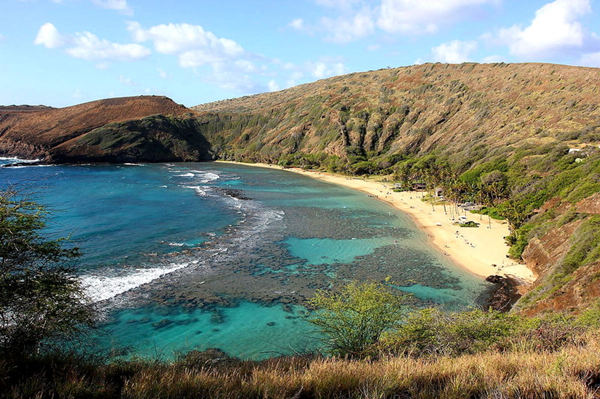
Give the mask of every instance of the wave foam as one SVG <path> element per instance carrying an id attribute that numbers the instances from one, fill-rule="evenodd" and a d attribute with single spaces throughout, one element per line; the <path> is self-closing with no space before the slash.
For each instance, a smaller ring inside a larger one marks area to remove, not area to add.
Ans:
<path id="1" fill-rule="evenodd" d="M 206 196 L 207 194 L 208 187 L 192 186 L 182 186 L 185 188 L 193 189 L 198 195 L 202 196 Z"/>
<path id="2" fill-rule="evenodd" d="M 107 300 L 154 280 L 160 277 L 185 267 L 189 266 L 189 262 L 176 264 L 174 263 L 166 267 L 142 268 L 135 269 L 132 273 L 124 275 L 114 276 L 95 274 L 84 275 L 80 277 L 81 284 L 89 298 L 96 302 Z"/>

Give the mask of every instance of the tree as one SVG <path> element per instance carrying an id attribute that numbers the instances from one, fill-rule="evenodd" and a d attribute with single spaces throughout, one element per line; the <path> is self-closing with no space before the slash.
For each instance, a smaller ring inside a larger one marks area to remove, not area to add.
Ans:
<path id="1" fill-rule="evenodd" d="M 398 324 L 405 312 L 404 307 L 405 297 L 395 292 L 382 284 L 371 282 L 361 283 L 351 282 L 338 292 L 317 291 L 315 297 L 310 300 L 310 305 L 316 309 L 309 321 L 319 327 L 322 332 L 328 337 L 328 345 L 333 355 L 356 357 L 366 356 L 385 331 Z"/>
<path id="2" fill-rule="evenodd" d="M 64 248 L 64 239 L 54 240 L 45 239 L 40 232 L 45 226 L 46 209 L 33 202 L 18 198 L 13 190 L 0 191 L 0 352 L 6 357 L 21 357 L 35 352 L 40 349 L 42 343 L 55 338 L 64 338 L 79 331 L 81 327 L 92 324 L 94 311 L 86 299 L 79 282 L 73 275 L 69 263 L 79 256 L 78 248 Z"/>

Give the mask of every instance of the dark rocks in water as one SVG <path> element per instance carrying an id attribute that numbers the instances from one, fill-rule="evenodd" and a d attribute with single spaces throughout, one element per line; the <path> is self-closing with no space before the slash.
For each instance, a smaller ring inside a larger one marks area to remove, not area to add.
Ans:
<path id="1" fill-rule="evenodd" d="M 251 198 L 247 197 L 243 192 L 242 190 L 227 188 L 220 188 L 217 190 L 228 196 L 241 200 L 251 200 Z"/>
<path id="2" fill-rule="evenodd" d="M 283 312 L 284 311 L 288 313 L 293 313 L 293 309 L 291 305 L 287 303 L 286 303 L 282 305 Z"/>
<path id="3" fill-rule="evenodd" d="M 214 311 L 213 311 L 210 319 L 211 323 L 216 324 L 220 324 L 224 323 L 225 319 L 223 313 L 217 310 L 216 310 Z"/>
<path id="4" fill-rule="evenodd" d="M 490 308 L 502 312 L 508 312 L 521 296 L 519 293 L 517 288 L 519 284 L 517 280 L 507 276 L 491 275 L 486 278 L 486 281 L 495 284 L 493 291 L 485 303 L 485 309 Z"/>
<path id="5" fill-rule="evenodd" d="M 153 328 L 156 329 L 160 329 L 165 328 L 173 324 L 174 323 L 172 320 L 166 319 L 162 319 L 162 320 L 158 322 L 152 323 Z"/>
<path id="6" fill-rule="evenodd" d="M 9 164 L 1 165 L 0 167 L 9 168 L 17 167 L 36 166 L 45 166 L 52 165 L 48 163 L 43 161 L 36 161 L 34 162 L 17 162 Z"/>
<path id="7" fill-rule="evenodd" d="M 276 324 L 275 322 L 271 321 L 269 322 L 267 322 L 266 325 L 270 327 L 275 326 Z"/>

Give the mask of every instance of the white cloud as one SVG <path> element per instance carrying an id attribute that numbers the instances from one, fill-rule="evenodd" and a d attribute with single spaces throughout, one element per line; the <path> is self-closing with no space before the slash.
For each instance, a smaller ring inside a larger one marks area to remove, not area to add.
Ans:
<path id="1" fill-rule="evenodd" d="M 161 79 L 167 79 L 168 77 L 168 76 L 167 72 L 160 68 L 157 69 L 158 74 Z"/>
<path id="2" fill-rule="evenodd" d="M 474 41 L 463 41 L 455 40 L 450 42 L 444 43 L 432 49 L 432 53 L 434 61 L 448 63 L 462 63 L 470 60 L 470 56 L 477 48 L 477 43 Z"/>
<path id="3" fill-rule="evenodd" d="M 100 7 L 111 10 L 115 10 L 127 15 L 133 15 L 133 10 L 129 6 L 126 0 L 92 0 L 93 3 Z"/>
<path id="4" fill-rule="evenodd" d="M 202 75 L 204 79 L 223 88 L 244 92 L 256 92 L 262 89 L 266 90 L 266 85 L 257 83 L 255 74 L 260 73 L 263 67 L 259 67 L 251 60 L 258 57 L 245 51 L 242 46 L 233 40 L 219 37 L 201 26 L 184 23 L 176 24 L 172 23 L 153 26 L 146 29 L 136 22 L 129 22 L 127 27 L 136 42 L 141 43 L 150 41 L 158 53 L 176 56 L 182 68 L 194 68 L 209 67 L 211 71 Z"/>
<path id="5" fill-rule="evenodd" d="M 313 0 L 319 5 L 332 9 L 336 16 L 325 16 L 321 18 L 316 26 L 309 25 L 302 19 L 293 20 L 289 25 L 295 29 L 314 34 L 320 31 L 325 32 L 324 39 L 330 41 L 340 43 L 346 43 L 372 34 L 378 29 L 394 34 L 429 34 L 437 32 L 441 27 L 468 17 L 485 5 L 499 4 L 503 0 Z"/>
<path id="6" fill-rule="evenodd" d="M 344 64 L 340 62 L 329 64 L 325 62 L 318 62 L 314 63 L 308 63 L 311 73 L 314 78 L 321 79 L 332 76 L 341 75 L 345 73 L 346 69 Z"/>
<path id="7" fill-rule="evenodd" d="M 278 91 L 280 90 L 280 86 L 277 84 L 275 80 L 270 80 L 268 83 L 268 87 L 269 91 Z"/>
<path id="8" fill-rule="evenodd" d="M 327 40 L 338 43 L 345 43 L 368 35 L 374 32 L 375 25 L 371 16 L 371 12 L 368 8 L 364 8 L 353 15 L 339 17 L 335 19 L 327 18 L 322 18 L 321 23 L 325 30 L 329 32 L 329 34 L 326 38 Z"/>
<path id="9" fill-rule="evenodd" d="M 587 38 L 579 18 L 591 12 L 590 0 L 556 0 L 545 5 L 536 11 L 535 17 L 527 27 L 514 26 L 501 30 L 499 34 L 500 40 L 508 45 L 511 54 L 523 57 L 545 57 L 567 51 L 584 47 Z"/>
<path id="10" fill-rule="evenodd" d="M 134 40 L 139 42 L 152 41 L 155 48 L 159 53 L 178 55 L 180 66 L 187 68 L 197 67 L 205 65 L 226 62 L 244 55 L 244 49 L 233 40 L 218 37 L 211 32 L 204 30 L 202 26 L 186 24 L 164 24 L 154 26 L 144 30 L 138 22 L 130 22 L 127 29 L 132 33 Z"/>
<path id="11" fill-rule="evenodd" d="M 60 34 L 56 27 L 50 23 L 46 23 L 40 27 L 34 42 L 37 45 L 41 45 L 52 49 L 64 47 L 67 54 L 73 57 L 90 61 L 102 61 L 98 67 L 106 67 L 106 62 L 111 61 L 130 61 L 144 58 L 150 54 L 150 50 L 143 46 L 135 43 L 123 44 L 111 42 L 105 39 L 101 39 L 89 32 L 82 32 L 71 35 L 66 35 Z"/>
<path id="12" fill-rule="evenodd" d="M 73 57 L 91 61 L 102 60 L 109 60 L 128 61 L 140 59 L 150 55 L 150 50 L 143 46 L 135 43 L 125 44 L 114 43 L 107 40 L 98 38 L 97 36 L 89 32 L 84 32 L 80 33 L 76 33 L 72 41 L 72 46 L 67 48 L 66 52 Z"/>
<path id="13" fill-rule="evenodd" d="M 459 18 L 468 9 L 486 4 L 490 4 L 497 3 L 497 0 L 382 0 L 379 10 L 378 27 L 387 32 L 394 33 L 403 33 L 414 34 L 433 33 L 439 30 L 440 26 L 451 20 Z"/>
<path id="14" fill-rule="evenodd" d="M 303 30 L 304 28 L 304 20 L 301 18 L 296 18 L 289 23 L 288 26 L 296 30 Z"/>
<path id="15" fill-rule="evenodd" d="M 37 45 L 42 45 L 48 48 L 56 48 L 60 47 L 64 44 L 65 40 L 63 36 L 61 35 L 53 24 L 48 22 L 42 25 L 39 30 L 33 43 Z"/>

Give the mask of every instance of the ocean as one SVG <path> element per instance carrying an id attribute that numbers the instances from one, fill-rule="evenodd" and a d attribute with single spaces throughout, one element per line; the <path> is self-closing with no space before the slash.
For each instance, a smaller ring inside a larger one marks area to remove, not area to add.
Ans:
<path id="1" fill-rule="evenodd" d="M 120 356 L 171 359 L 186 351 L 217 348 L 231 355 L 247 359 L 257 359 L 320 350 L 320 335 L 305 318 L 308 313 L 302 304 L 318 290 L 338 286 L 349 281 L 382 280 L 389 277 L 396 288 L 412 295 L 411 307 L 440 306 L 449 311 L 477 306 L 490 289 L 490 284 L 456 266 L 429 245 L 426 237 L 407 216 L 389 205 L 360 192 L 284 171 L 220 163 L 175 163 L 169 164 L 84 165 L 74 166 L 27 166 L 15 168 L 0 168 L 0 188 L 14 186 L 51 210 L 46 234 L 51 237 L 66 237 L 83 252 L 76 265 L 76 273 L 90 298 L 103 310 L 100 325 L 89 334 L 90 350 L 112 352 Z M 1 159 L 1 165 L 15 160 Z"/>

